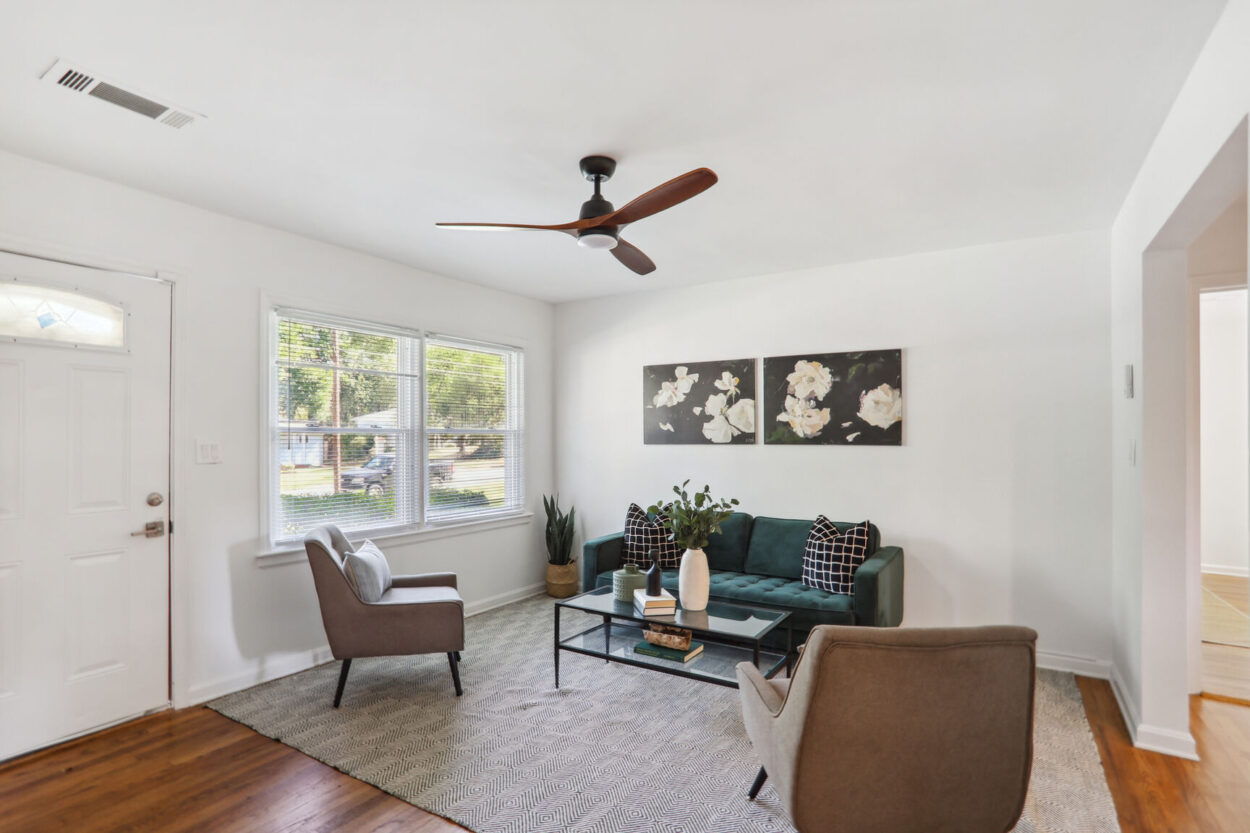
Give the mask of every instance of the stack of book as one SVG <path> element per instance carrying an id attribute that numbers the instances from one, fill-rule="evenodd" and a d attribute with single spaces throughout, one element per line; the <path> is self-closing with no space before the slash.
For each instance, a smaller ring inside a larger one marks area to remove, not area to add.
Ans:
<path id="1" fill-rule="evenodd" d="M 689 662 L 699 655 L 703 650 L 704 644 L 700 642 L 692 642 L 687 650 L 680 650 L 653 644 L 643 639 L 634 646 L 635 653 L 674 661 Z"/>
<path id="2" fill-rule="evenodd" d="M 676 612 L 676 598 L 663 589 L 658 596 L 647 596 L 645 589 L 641 588 L 634 591 L 634 602 L 635 608 L 643 617 L 662 616 L 674 616 Z"/>

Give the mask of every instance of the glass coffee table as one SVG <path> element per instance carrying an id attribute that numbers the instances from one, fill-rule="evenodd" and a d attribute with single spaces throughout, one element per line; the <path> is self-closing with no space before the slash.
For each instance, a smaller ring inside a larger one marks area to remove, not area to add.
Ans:
<path id="1" fill-rule="evenodd" d="M 631 602 L 616 601 L 611 587 L 601 587 L 571 598 L 554 602 L 554 652 L 555 686 L 559 688 L 560 651 L 567 651 L 737 689 L 735 667 L 739 662 L 750 661 L 767 677 L 775 676 L 782 668 L 790 669 L 792 630 L 788 621 L 790 612 L 710 600 L 705 611 L 686 611 L 679 608 L 674 616 L 642 617 Z M 643 639 L 642 632 L 650 621 L 692 630 L 695 641 L 704 642 L 704 651 L 688 662 L 663 659 L 633 652 L 635 644 Z M 563 607 L 602 617 L 602 623 L 565 638 L 560 637 L 560 616 Z M 764 637 L 779 627 L 786 630 L 786 648 L 784 652 L 761 645 Z"/>

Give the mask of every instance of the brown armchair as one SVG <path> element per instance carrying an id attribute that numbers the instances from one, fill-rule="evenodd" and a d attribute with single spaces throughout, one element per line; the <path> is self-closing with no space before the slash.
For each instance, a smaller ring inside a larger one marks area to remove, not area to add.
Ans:
<path id="1" fill-rule="evenodd" d="M 448 657 L 456 695 L 462 694 L 458 665 L 464 645 L 463 602 L 457 590 L 456 574 L 434 573 L 392 577 L 392 585 L 377 603 L 364 603 L 350 584 L 345 571 L 345 556 L 354 550 L 336 525 L 323 525 L 307 533 L 304 543 L 313 575 L 325 630 L 333 656 L 343 661 L 333 707 L 339 707 L 352 660 L 359 657 L 394 656 L 445 652 Z"/>
<path id="2" fill-rule="evenodd" d="M 766 680 L 750 662 L 737 665 L 745 725 L 762 766 L 748 796 L 753 800 L 768 777 L 797 829 L 803 833 L 1003 833 L 1014 826 L 1022 812 L 1031 770 L 1036 633 L 1029 628 L 1009 626 L 962 628 L 902 629 L 821 626 L 813 629 L 790 680 Z"/>

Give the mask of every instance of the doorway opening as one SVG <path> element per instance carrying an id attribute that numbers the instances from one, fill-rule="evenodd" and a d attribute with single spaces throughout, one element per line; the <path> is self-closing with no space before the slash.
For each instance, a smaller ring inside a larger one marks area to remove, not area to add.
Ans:
<path id="1" fill-rule="evenodd" d="M 1191 490 L 1196 487 L 1197 512 L 1190 516 L 1196 527 L 1199 570 L 1197 617 L 1201 643 L 1198 688 L 1205 696 L 1250 703 L 1250 418 L 1250 397 L 1247 331 L 1248 299 L 1246 285 L 1247 237 L 1246 195 L 1240 196 L 1186 249 L 1191 301 L 1191 350 L 1197 349 L 1196 361 L 1190 361 L 1198 382 L 1197 449 L 1190 447 Z"/>

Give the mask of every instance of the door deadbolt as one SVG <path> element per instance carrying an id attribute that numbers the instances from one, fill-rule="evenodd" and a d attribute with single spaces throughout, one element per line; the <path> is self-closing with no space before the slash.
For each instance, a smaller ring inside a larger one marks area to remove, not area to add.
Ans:
<path id="1" fill-rule="evenodd" d="M 163 497 L 160 493 L 152 492 L 146 498 L 147 505 L 154 507 L 161 505 L 164 501 Z"/>

